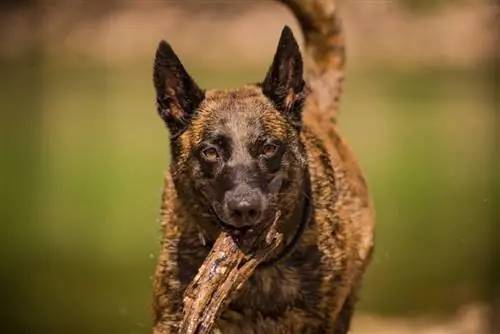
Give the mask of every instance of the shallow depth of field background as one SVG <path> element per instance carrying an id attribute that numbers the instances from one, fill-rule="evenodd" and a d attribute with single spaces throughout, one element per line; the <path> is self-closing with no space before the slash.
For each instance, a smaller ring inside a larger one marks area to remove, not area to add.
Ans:
<path id="1" fill-rule="evenodd" d="M 76 1 L 34 2 L 26 1 L 2 4 L 0 41 L 1 169 L 0 257 L 4 326 L 17 329 L 11 333 L 75 333 L 137 334 L 150 332 L 151 279 L 158 251 L 159 225 L 156 220 L 164 170 L 169 160 L 167 132 L 155 110 L 151 73 L 153 54 L 161 37 L 170 42 L 193 77 L 204 87 L 232 87 L 262 79 L 272 58 L 283 24 L 290 24 L 299 39 L 303 39 L 290 12 L 274 2 L 230 1 Z M 377 212 L 376 256 L 367 274 L 353 333 L 447 333 L 485 333 L 483 325 L 492 291 L 492 167 L 494 123 L 487 81 L 494 19 L 485 0 L 402 1 L 365 1 L 343 0 L 341 6 L 348 47 L 348 68 L 340 121 L 344 132 L 364 169 L 373 194 Z"/>

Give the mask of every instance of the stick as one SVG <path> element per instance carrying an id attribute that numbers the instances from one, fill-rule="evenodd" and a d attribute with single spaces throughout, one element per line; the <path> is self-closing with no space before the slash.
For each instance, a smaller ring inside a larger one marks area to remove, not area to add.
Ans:
<path id="1" fill-rule="evenodd" d="M 268 231 L 252 238 L 258 246 L 256 251 L 250 255 L 246 255 L 229 234 L 222 232 L 193 280 L 187 288 L 184 294 L 184 314 L 179 333 L 194 334 L 209 334 L 218 318 L 247 280 L 251 277 L 257 266 L 267 258 L 283 241 L 283 235 L 277 231 L 276 225 L 279 219 L 279 212 Z"/>

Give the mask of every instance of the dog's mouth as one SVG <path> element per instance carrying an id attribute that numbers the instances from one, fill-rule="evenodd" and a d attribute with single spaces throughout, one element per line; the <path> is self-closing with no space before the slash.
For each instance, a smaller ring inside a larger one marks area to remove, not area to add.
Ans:
<path id="1" fill-rule="evenodd" d="M 213 203 L 212 207 L 213 215 L 215 216 L 217 223 L 221 229 L 225 231 L 229 234 L 240 239 L 248 234 L 253 232 L 255 226 L 242 226 L 238 227 L 231 224 L 225 222 L 219 214 L 218 211 L 218 205 Z"/>
<path id="2" fill-rule="evenodd" d="M 253 231 L 253 228 L 250 226 L 235 227 L 235 226 L 228 224 L 227 224 L 222 220 L 218 217 L 218 222 L 221 227 L 230 234 L 236 237 L 242 237 L 249 233 Z"/>

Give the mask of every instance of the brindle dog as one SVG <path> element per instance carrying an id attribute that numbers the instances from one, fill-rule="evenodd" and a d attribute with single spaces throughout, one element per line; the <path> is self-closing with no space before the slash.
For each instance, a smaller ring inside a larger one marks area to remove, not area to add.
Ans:
<path id="1" fill-rule="evenodd" d="M 332 0 L 283 0 L 296 15 L 305 37 L 305 62 L 290 28 L 283 29 L 272 64 L 262 82 L 228 90 L 203 90 L 191 78 L 168 43 L 160 41 L 154 64 L 154 84 L 157 95 L 157 108 L 170 133 L 171 165 L 166 175 L 161 209 L 162 229 L 162 246 L 154 281 L 154 333 L 175 333 L 182 317 L 183 292 L 196 273 L 221 230 L 225 230 L 242 239 L 251 227 L 271 222 L 278 209 L 281 213 L 280 227 L 287 232 L 283 245 L 265 262 L 261 264 L 217 322 L 217 328 L 222 333 L 286 334 L 295 333 L 347 333 L 363 274 L 370 261 L 373 247 L 374 218 L 371 201 L 365 181 L 356 161 L 338 130 L 336 122 L 344 64 L 344 43 L 336 8 Z"/>

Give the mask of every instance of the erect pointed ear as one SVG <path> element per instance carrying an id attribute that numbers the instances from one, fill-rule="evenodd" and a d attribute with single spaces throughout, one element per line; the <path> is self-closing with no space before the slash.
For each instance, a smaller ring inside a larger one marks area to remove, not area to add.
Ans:
<path id="1" fill-rule="evenodd" d="M 156 92 L 157 109 L 160 116 L 168 126 L 171 136 L 175 138 L 183 132 L 200 104 L 204 98 L 204 93 L 193 80 L 189 75 L 169 44 L 163 40 L 159 44 L 155 56 L 153 73 L 154 85 Z"/>
<path id="2" fill-rule="evenodd" d="M 300 127 L 301 119 L 301 112 L 303 104 L 308 92 L 303 76 L 303 60 L 296 40 L 290 28 L 286 25 L 282 31 L 273 62 L 262 85 L 263 93 L 274 103 L 275 107 L 297 126 Z"/>

